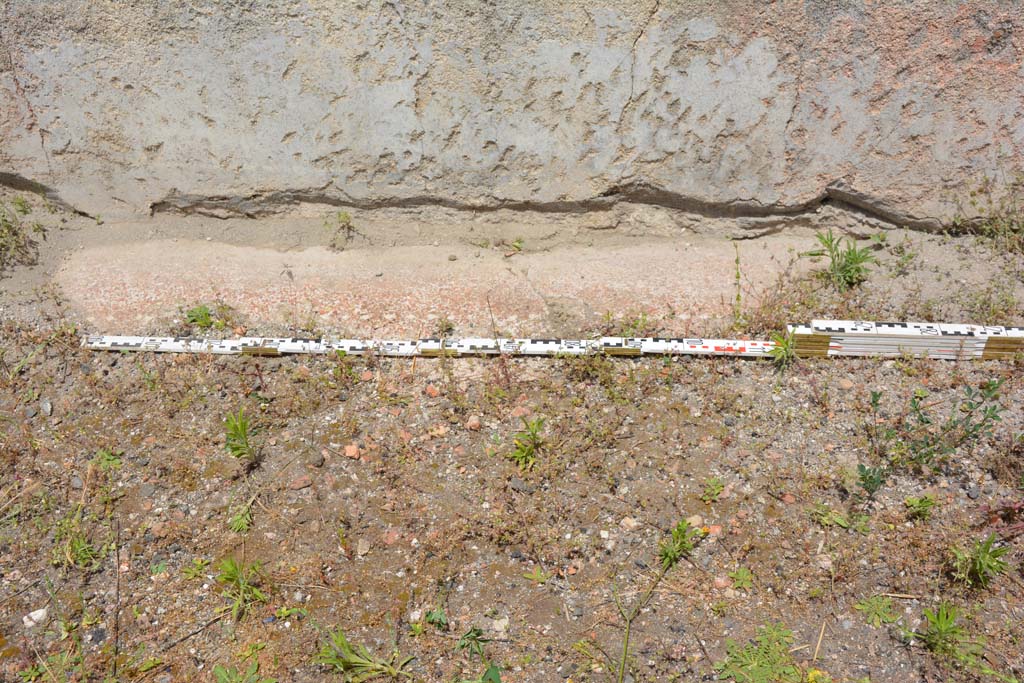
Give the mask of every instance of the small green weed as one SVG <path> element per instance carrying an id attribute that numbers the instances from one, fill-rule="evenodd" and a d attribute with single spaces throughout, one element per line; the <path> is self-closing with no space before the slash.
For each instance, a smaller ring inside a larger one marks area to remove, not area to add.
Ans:
<path id="1" fill-rule="evenodd" d="M 14 201 L 14 209 L 10 210 L 4 204 L 0 204 L 0 272 L 13 265 L 30 265 L 36 262 L 38 254 L 38 245 L 34 236 L 40 236 L 45 239 L 46 230 L 41 223 L 37 222 L 26 224 L 23 218 L 28 212 L 21 210 L 20 206 L 28 206 L 19 204 L 18 199 L 24 202 L 23 198 L 17 197 Z"/>
<path id="2" fill-rule="evenodd" d="M 479 677 L 472 679 L 462 680 L 457 683 L 501 683 L 501 678 L 500 674 L 501 670 L 499 666 L 493 663 L 485 662 L 486 666 L 484 671 Z"/>
<path id="3" fill-rule="evenodd" d="M 982 382 L 979 388 L 965 386 L 961 399 L 954 401 L 945 420 L 940 421 L 929 411 L 933 404 L 925 403 L 928 394 L 922 390 L 915 391 L 909 403 L 907 414 L 893 425 L 881 429 L 877 424 L 878 406 L 881 392 L 872 392 L 872 417 L 876 423 L 868 427 L 869 437 L 878 456 L 888 455 L 894 465 L 911 465 L 922 468 L 935 468 L 962 447 L 972 448 L 981 439 L 991 437 L 1005 408 L 1000 401 L 1001 379 Z"/>
<path id="4" fill-rule="evenodd" d="M 671 569 L 685 556 L 692 552 L 698 540 L 704 536 L 702 530 L 693 528 L 687 520 L 682 520 L 673 528 L 670 538 L 662 542 L 659 551 L 659 557 L 663 570 Z"/>
<path id="5" fill-rule="evenodd" d="M 833 509 L 827 505 L 821 503 L 817 503 L 811 508 L 810 515 L 812 520 L 825 528 L 836 526 L 848 530 L 851 526 L 850 521 L 847 516 L 838 511 Z"/>
<path id="6" fill-rule="evenodd" d="M 328 634 L 328 640 L 321 647 L 314 659 L 314 663 L 324 665 L 343 675 L 346 683 L 362 683 L 378 677 L 386 677 L 394 680 L 402 677 L 413 678 L 412 674 L 404 670 L 415 657 L 401 657 L 398 652 L 393 652 L 388 659 L 374 657 L 365 646 L 351 644 L 340 628 Z"/>
<path id="7" fill-rule="evenodd" d="M 629 655 L 629 646 L 633 622 L 651 599 L 655 590 L 667 573 L 692 552 L 699 540 L 704 537 L 704 531 L 694 528 L 684 518 L 672 529 L 670 537 L 662 542 L 659 547 L 658 557 L 662 568 L 651 582 L 647 589 L 628 610 L 622 602 L 613 587 L 612 595 L 617 609 L 625 625 L 622 647 L 618 668 L 617 683 L 624 683 Z"/>
<path id="8" fill-rule="evenodd" d="M 731 640 L 726 641 L 726 659 L 715 664 L 720 678 L 731 678 L 737 683 L 801 683 L 804 676 L 794 662 L 789 650 L 793 642 L 792 633 L 782 623 L 765 625 L 759 628 L 754 641 L 742 645 Z"/>
<path id="9" fill-rule="evenodd" d="M 904 502 L 908 512 L 908 516 L 912 519 L 923 520 L 929 519 L 936 504 L 934 496 L 930 494 L 926 494 L 920 497 L 907 497 Z"/>
<path id="10" fill-rule="evenodd" d="M 253 506 L 251 500 L 233 508 L 228 520 L 228 526 L 230 530 L 236 533 L 246 533 L 251 529 L 253 521 Z"/>
<path id="11" fill-rule="evenodd" d="M 235 667 L 227 668 L 221 665 L 216 665 L 213 670 L 214 679 L 216 683 L 276 683 L 276 679 L 259 677 L 259 663 L 252 660 L 244 671 L 240 671 Z"/>
<path id="12" fill-rule="evenodd" d="M 308 614 L 308 610 L 301 607 L 289 607 L 283 606 L 275 610 L 274 616 L 280 620 L 290 619 L 290 618 L 295 617 L 298 619 L 305 618 Z"/>
<path id="13" fill-rule="evenodd" d="M 259 563 L 244 565 L 232 558 L 227 558 L 218 565 L 219 573 L 216 578 L 217 583 L 223 586 L 222 595 L 230 602 L 223 609 L 230 612 L 233 619 L 237 621 L 243 618 L 257 603 L 266 603 L 268 599 L 265 593 L 261 590 L 262 576 Z"/>
<path id="14" fill-rule="evenodd" d="M 985 662 L 985 639 L 981 637 L 974 638 L 958 623 L 959 610 L 954 606 L 944 602 L 939 604 L 935 611 L 924 609 L 925 629 L 919 632 L 905 630 L 904 637 L 919 639 L 926 648 L 941 659 L 955 663 L 978 674 L 992 677 L 1005 683 L 1017 683 L 1017 679 L 1000 673 L 994 670 Z"/>
<path id="15" fill-rule="evenodd" d="M 477 627 L 472 627 L 458 639 L 456 646 L 456 651 L 468 650 L 470 656 L 477 655 L 482 661 L 485 660 L 484 651 L 484 644 L 491 641 L 484 636 L 483 630 Z"/>
<path id="16" fill-rule="evenodd" d="M 725 486 L 723 481 L 717 477 L 709 477 L 704 481 L 703 490 L 700 499 L 706 504 L 710 504 L 717 501 L 724 490 Z"/>
<path id="17" fill-rule="evenodd" d="M 104 472 L 108 472 L 119 469 L 122 465 L 121 455 L 123 454 L 123 451 L 114 451 L 107 449 L 101 449 L 95 453 L 91 463 Z"/>
<path id="18" fill-rule="evenodd" d="M 543 571 L 539 565 L 534 568 L 532 572 L 523 574 L 523 577 L 533 582 L 538 585 L 544 585 L 552 576 Z"/>
<path id="19" fill-rule="evenodd" d="M 73 567 L 90 572 L 98 568 L 104 556 L 103 550 L 96 547 L 87 533 L 86 528 L 87 521 L 82 505 L 76 505 L 68 514 L 58 521 L 55 528 L 54 545 L 52 553 L 52 561 L 55 566 Z"/>
<path id="20" fill-rule="evenodd" d="M 13 208 L 18 215 L 24 216 L 30 214 L 32 210 L 31 206 L 23 196 L 17 194 L 11 201 Z"/>
<path id="21" fill-rule="evenodd" d="M 885 467 L 869 467 L 862 464 L 858 464 L 858 484 L 865 492 L 869 499 L 873 499 L 878 490 L 882 487 L 887 477 L 887 472 Z"/>
<path id="22" fill-rule="evenodd" d="M 544 418 L 536 418 L 532 420 L 522 418 L 525 429 L 515 434 L 513 438 L 514 449 L 506 456 L 511 460 L 523 471 L 532 470 L 537 460 L 538 454 L 543 444 L 541 433 L 544 423 Z"/>
<path id="23" fill-rule="evenodd" d="M 924 631 L 918 632 L 909 632 L 908 635 L 919 638 L 928 650 L 942 657 L 962 661 L 977 657 L 981 651 L 979 644 L 971 639 L 963 627 L 958 623 L 959 610 L 954 606 L 944 602 L 939 604 L 935 611 L 924 609 L 925 625 Z"/>
<path id="24" fill-rule="evenodd" d="M 866 621 L 870 625 L 876 628 L 884 624 L 894 623 L 900 617 L 892 610 L 892 602 L 890 598 L 883 596 L 871 596 L 860 601 L 853 606 L 856 610 L 863 613 Z"/>
<path id="25" fill-rule="evenodd" d="M 861 284 L 866 280 L 870 272 L 868 264 L 878 262 L 870 252 L 870 248 L 857 248 L 852 240 L 845 240 L 835 235 L 830 228 L 827 233 L 817 233 L 816 238 L 823 248 L 801 254 L 813 258 L 827 257 L 829 261 L 827 268 L 819 274 L 839 292 L 844 292 Z"/>
<path id="26" fill-rule="evenodd" d="M 182 569 L 182 574 L 185 579 L 190 580 L 195 580 L 203 577 L 205 572 L 210 565 L 210 561 L 204 558 L 194 558 L 190 564 Z"/>
<path id="27" fill-rule="evenodd" d="M 773 333 L 770 338 L 774 345 L 768 353 L 778 371 L 782 372 L 797 362 L 797 357 L 794 334 L 788 333 Z"/>
<path id="28" fill-rule="evenodd" d="M 328 235 L 328 248 L 334 251 L 343 251 L 349 242 L 355 234 L 359 234 L 353 224 L 351 215 L 345 211 L 340 211 L 324 220 L 324 228 Z"/>
<path id="29" fill-rule="evenodd" d="M 186 322 L 196 327 L 201 330 L 209 330 L 213 325 L 213 317 L 210 307 L 204 304 L 202 304 L 190 309 L 186 313 Z"/>
<path id="30" fill-rule="evenodd" d="M 753 586 L 753 574 L 749 568 L 742 566 L 727 575 L 731 578 L 733 588 L 739 590 L 750 590 Z"/>
<path id="31" fill-rule="evenodd" d="M 1006 546 L 1000 547 L 993 547 L 997 537 L 993 532 L 983 541 L 976 542 L 971 550 L 964 550 L 955 547 L 952 551 L 952 558 L 953 578 L 969 587 L 977 586 L 983 588 L 988 586 L 992 578 L 1005 572 L 1008 568 L 1008 563 L 1001 558 L 1009 552 L 1010 548 Z"/>
<path id="32" fill-rule="evenodd" d="M 245 461 L 248 468 L 255 467 L 258 461 L 258 452 L 252 441 L 254 430 L 249 419 L 245 414 L 244 409 L 240 408 L 236 414 L 229 414 L 225 419 L 226 436 L 225 441 L 225 448 L 234 458 Z"/>
<path id="33" fill-rule="evenodd" d="M 968 201 L 971 212 L 981 220 L 970 220 L 958 217 L 954 223 L 959 227 L 970 227 L 992 242 L 997 249 L 1013 253 L 1024 253 L 1024 176 L 1019 175 L 1008 182 L 997 184 L 997 180 L 987 177 L 969 191 Z"/>
<path id="34" fill-rule="evenodd" d="M 42 664 L 35 664 L 18 672 L 19 679 L 24 683 L 32 683 L 43 680 L 46 670 Z"/>
<path id="35" fill-rule="evenodd" d="M 447 631 L 449 624 L 445 610 L 440 606 L 438 606 L 426 613 L 425 618 L 426 623 L 441 631 Z"/>

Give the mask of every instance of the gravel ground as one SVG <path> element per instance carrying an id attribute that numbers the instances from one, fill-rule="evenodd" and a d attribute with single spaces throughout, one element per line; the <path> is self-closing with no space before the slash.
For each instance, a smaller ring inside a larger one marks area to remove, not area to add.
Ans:
<path id="1" fill-rule="evenodd" d="M 1024 386 L 1021 362 L 939 362 L 917 359 L 804 360 L 782 373 L 767 362 L 730 359 L 483 359 L 223 358 L 89 353 L 78 349 L 76 329 L 59 313 L 0 321 L 0 680 L 213 681 L 217 665 L 284 681 L 344 680 L 344 675 L 313 659 L 334 632 L 397 666 L 419 681 L 501 680 L 506 681 L 617 681 L 628 613 L 635 606 L 623 679 L 651 681 L 725 679 L 744 655 L 775 672 L 761 681 L 971 681 L 1024 676 L 1021 522 L 1024 518 Z M 896 249 L 881 250 L 885 263 L 859 290 L 840 296 L 812 277 L 765 293 L 741 323 L 758 334 L 781 321 L 848 313 L 869 318 L 928 312 L 1019 321 L 1020 262 L 966 241 L 954 242 L 943 264 L 918 258 L 916 277 L 963 268 L 980 253 L 1011 288 L 957 289 L 938 275 L 929 280 L 937 298 L 906 296 Z M 969 549 L 992 534 L 1006 567 L 966 582 L 956 577 L 953 548 Z M 925 613 L 945 602 L 956 607 L 961 636 L 929 640 Z M 249 420 L 251 458 L 231 456 L 224 420 L 242 409 Z M 689 520 L 694 546 L 665 572 L 663 547 L 681 520 Z M 1003 382 L 985 402 L 1000 419 L 972 432 L 982 410 L 967 411 L 964 392 Z M 874 497 L 859 484 L 858 465 L 886 470 Z M 930 516 L 915 516 L 907 500 L 933 499 Z M 740 652 L 758 635 L 779 645 Z M 871 624 L 865 601 L 874 597 L 878 624 Z M 231 558 L 247 582 L 229 580 Z M 932 423 L 919 422 L 914 397 Z"/>

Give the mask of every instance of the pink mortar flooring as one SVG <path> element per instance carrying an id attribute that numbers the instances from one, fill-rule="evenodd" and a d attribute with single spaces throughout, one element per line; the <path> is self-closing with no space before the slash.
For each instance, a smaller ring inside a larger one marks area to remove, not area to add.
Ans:
<path id="1" fill-rule="evenodd" d="M 491 334 L 493 322 L 503 334 L 532 335 L 555 332 L 556 327 L 597 321 L 602 314 L 629 315 L 644 311 L 650 315 L 666 316 L 666 331 L 699 333 L 706 318 L 729 313 L 735 294 L 735 253 L 730 241 L 694 237 L 687 240 L 644 241 L 613 247 L 562 246 L 548 251 L 505 256 L 499 251 L 456 245 L 356 249 L 337 253 L 319 247 L 289 252 L 206 241 L 164 240 L 88 247 L 72 252 L 54 277 L 75 310 L 95 333 L 128 334 L 151 332 L 183 306 L 216 302 L 229 304 L 250 320 L 250 333 L 259 333 L 260 327 L 313 325 L 336 335 L 414 337 L 431 333 L 440 317 L 450 319 L 459 334 Z M 806 248 L 807 238 L 780 235 L 741 244 L 745 297 L 775 281 L 798 248 Z"/>

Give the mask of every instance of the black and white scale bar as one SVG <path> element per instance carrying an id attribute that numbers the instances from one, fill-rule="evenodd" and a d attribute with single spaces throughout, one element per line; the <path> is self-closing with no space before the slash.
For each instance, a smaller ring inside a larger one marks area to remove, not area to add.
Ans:
<path id="1" fill-rule="evenodd" d="M 400 357 L 462 356 L 485 355 L 548 356 L 599 354 L 625 356 L 658 355 L 699 355 L 757 357 L 768 357 L 776 346 L 774 341 L 755 340 L 647 337 L 643 338 L 603 337 L 591 339 L 484 338 L 393 340 L 331 339 L 327 338 L 244 337 L 232 339 L 210 339 L 187 337 L 155 337 L 94 335 L 83 338 L 82 348 L 109 351 L 136 351 L 230 355 L 343 354 Z M 829 320 L 813 320 L 810 325 L 788 325 L 797 354 L 808 356 L 914 356 L 949 359 L 972 358 L 1011 358 L 1017 353 L 1024 353 L 1024 327 L 1012 327 L 916 322 L 884 322 Z"/>

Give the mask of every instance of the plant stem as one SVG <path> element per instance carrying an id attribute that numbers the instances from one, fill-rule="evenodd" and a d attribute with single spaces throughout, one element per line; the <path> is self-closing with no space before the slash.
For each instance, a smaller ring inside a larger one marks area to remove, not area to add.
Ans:
<path id="1" fill-rule="evenodd" d="M 628 616 L 620 604 L 616 601 L 620 614 L 625 622 L 625 629 L 622 652 L 620 660 L 617 683 L 623 683 L 625 675 L 626 662 L 627 662 L 632 623 L 652 597 L 654 591 L 667 572 L 670 567 L 663 566 L 642 597 L 634 605 Z"/>

